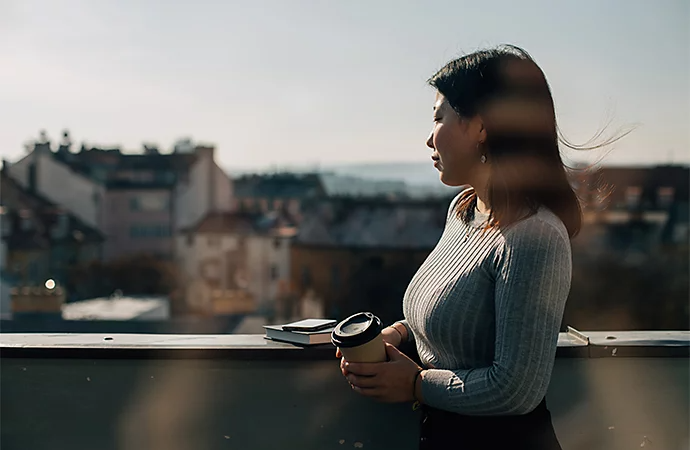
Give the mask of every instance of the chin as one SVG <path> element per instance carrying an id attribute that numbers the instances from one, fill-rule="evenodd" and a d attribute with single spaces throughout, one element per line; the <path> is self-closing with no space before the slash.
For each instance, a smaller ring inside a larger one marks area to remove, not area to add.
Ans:
<path id="1" fill-rule="evenodd" d="M 445 185 L 450 187 L 454 187 L 461 186 L 465 184 L 458 181 L 454 180 L 446 175 L 442 170 L 439 174 L 439 178 L 441 182 Z"/>

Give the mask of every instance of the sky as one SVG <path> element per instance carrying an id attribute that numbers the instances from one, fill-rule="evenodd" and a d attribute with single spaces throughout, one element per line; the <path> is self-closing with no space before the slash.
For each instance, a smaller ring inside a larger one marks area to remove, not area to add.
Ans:
<path id="1" fill-rule="evenodd" d="M 690 2 L 683 0 L 531 1 L 523 0 L 450 1 L 358 0 L 339 1 L 273 0 L 231 1 L 75 0 L 0 0 L 0 156 L 11 161 L 21 158 L 25 144 L 44 129 L 56 144 L 63 129 L 68 129 L 75 143 L 140 151 L 145 141 L 168 151 L 178 138 L 189 137 L 196 142 L 216 144 L 218 161 L 226 169 L 310 166 L 370 162 L 420 162 L 430 160 L 425 141 L 431 129 L 434 92 L 425 81 L 448 60 L 477 49 L 508 42 L 525 48 L 542 68 L 552 87 L 560 128 L 569 140 L 583 144 L 610 120 L 609 135 L 634 126 L 634 132 L 605 152 L 565 153 L 568 162 L 604 157 L 604 163 L 623 165 L 690 163 Z"/>

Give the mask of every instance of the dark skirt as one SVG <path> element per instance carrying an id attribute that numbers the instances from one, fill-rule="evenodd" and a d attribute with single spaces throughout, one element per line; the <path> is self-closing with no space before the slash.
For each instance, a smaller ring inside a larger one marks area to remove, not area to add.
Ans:
<path id="1" fill-rule="evenodd" d="M 422 405 L 419 450 L 434 450 L 438 449 L 457 450 L 503 449 L 518 450 L 562 450 L 554 431 L 550 415 L 544 398 L 533 411 L 525 415 L 503 416 L 471 416 L 456 414 Z"/>

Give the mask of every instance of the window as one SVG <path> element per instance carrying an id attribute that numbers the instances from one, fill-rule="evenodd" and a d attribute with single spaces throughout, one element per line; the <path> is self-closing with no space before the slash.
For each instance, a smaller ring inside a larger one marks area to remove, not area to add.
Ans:
<path id="1" fill-rule="evenodd" d="M 220 267 L 218 261 L 212 260 L 208 261 L 205 261 L 202 265 L 201 269 L 203 277 L 207 279 L 217 280 L 220 276 Z"/>
<path id="2" fill-rule="evenodd" d="M 281 239 L 279 238 L 275 238 L 273 242 L 274 249 L 279 250 L 281 247 Z"/>
<path id="3" fill-rule="evenodd" d="M 673 202 L 674 198 L 675 190 L 673 187 L 660 187 L 657 191 L 657 206 L 665 209 L 671 206 Z"/>
<path id="4" fill-rule="evenodd" d="M 279 276 L 278 269 L 279 268 L 275 265 L 272 265 L 270 268 L 270 279 L 273 281 L 277 280 Z"/>
<path id="5" fill-rule="evenodd" d="M 0 206 L 0 225 L 1 237 L 7 236 L 11 233 L 12 227 L 12 222 L 9 217 L 8 210 Z"/>
<path id="6" fill-rule="evenodd" d="M 159 225 L 158 228 L 160 232 L 160 237 L 162 237 L 167 238 L 171 236 L 171 229 L 169 225 L 165 224 L 166 225 Z"/>
<path id="7" fill-rule="evenodd" d="M 170 200 L 168 196 L 164 194 L 141 194 L 137 196 L 129 199 L 129 207 L 131 211 L 154 212 L 158 212 L 165 211 L 170 209 Z"/>
<path id="8" fill-rule="evenodd" d="M 155 178 L 155 174 L 151 171 L 135 171 L 137 172 L 133 172 L 131 177 L 132 181 L 140 183 L 149 183 L 153 182 Z"/>
<path id="9" fill-rule="evenodd" d="M 171 232 L 169 224 L 147 225 L 139 225 L 135 224 L 130 226 L 130 238 L 167 238 L 171 236 Z"/>
<path id="10" fill-rule="evenodd" d="M 67 236 L 69 229 L 69 216 L 65 212 L 61 212 L 58 216 L 56 222 L 51 229 L 51 237 L 55 239 L 61 239 Z"/>
<path id="11" fill-rule="evenodd" d="M 29 192 L 36 192 L 37 188 L 37 173 L 36 164 L 32 162 L 29 166 L 28 171 L 28 188 Z"/>
<path id="12" fill-rule="evenodd" d="M 628 186 L 626 189 L 625 198 L 626 204 L 628 208 L 637 208 L 640 204 L 641 196 L 642 192 L 642 188 L 638 186 Z"/>
<path id="13" fill-rule="evenodd" d="M 186 235 L 186 243 L 188 247 L 190 247 L 194 245 L 194 234 L 190 232 Z"/>
<path id="14" fill-rule="evenodd" d="M 175 182 L 175 173 L 171 171 L 157 171 L 155 177 L 156 175 L 156 180 L 161 183 L 171 184 Z"/>
<path id="15" fill-rule="evenodd" d="M 309 267 L 305 265 L 305 266 L 302 267 L 302 283 L 304 287 L 309 287 L 311 284 L 311 272 Z"/>
<path id="16" fill-rule="evenodd" d="M 221 240 L 220 236 L 214 235 L 207 237 L 207 243 L 209 247 L 219 247 L 221 244 Z"/>
<path id="17" fill-rule="evenodd" d="M 26 215 L 26 216 L 22 214 L 22 216 L 20 222 L 21 230 L 25 232 L 29 231 L 33 229 L 33 221 L 30 215 Z"/>

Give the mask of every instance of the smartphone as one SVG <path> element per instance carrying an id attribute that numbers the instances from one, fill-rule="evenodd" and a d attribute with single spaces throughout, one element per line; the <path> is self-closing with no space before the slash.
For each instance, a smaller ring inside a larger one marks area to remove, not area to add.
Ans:
<path id="1" fill-rule="evenodd" d="M 297 331 L 308 332 L 319 331 L 325 329 L 330 328 L 336 325 L 337 321 L 329 319 L 306 319 L 281 326 L 283 330 L 288 331 Z"/>

